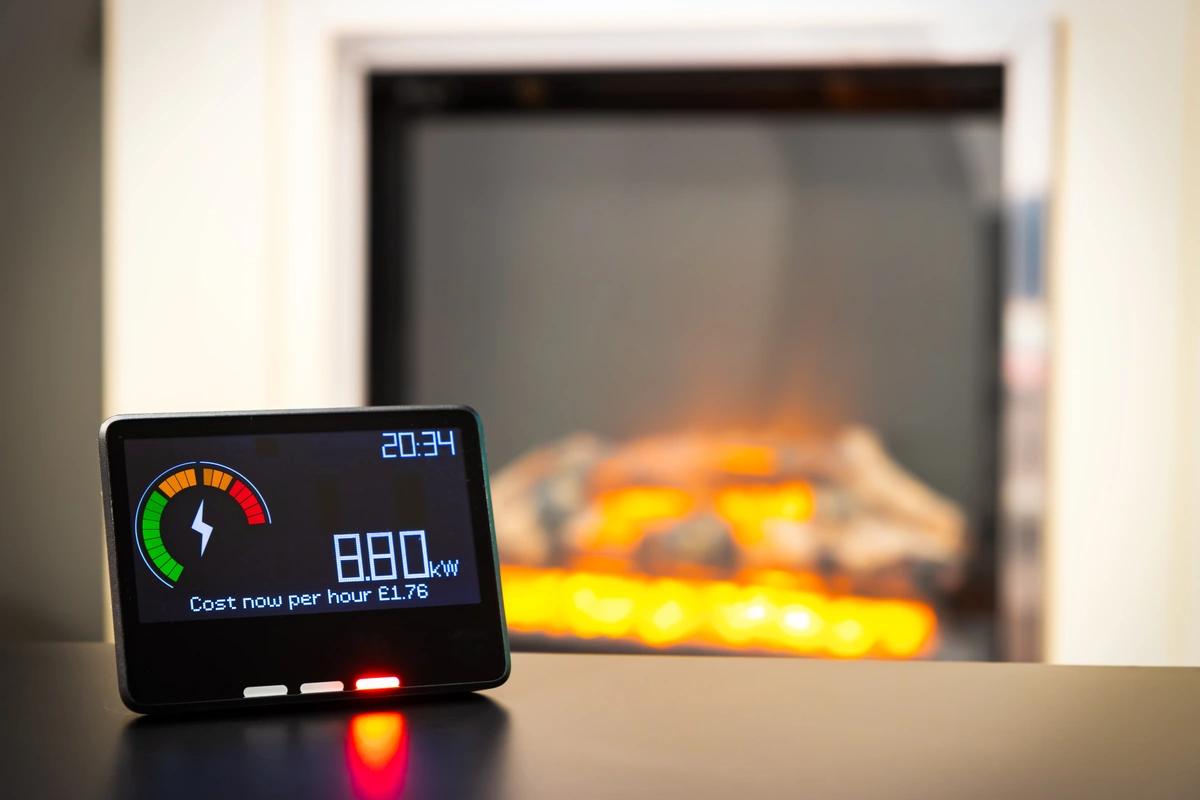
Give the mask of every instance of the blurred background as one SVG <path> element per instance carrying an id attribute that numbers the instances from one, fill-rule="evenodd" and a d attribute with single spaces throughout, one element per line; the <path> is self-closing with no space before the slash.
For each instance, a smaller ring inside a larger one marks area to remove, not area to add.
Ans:
<path id="1" fill-rule="evenodd" d="M 507 613 L 515 646 L 528 649 L 1200 665 L 1200 2 L 1084 0 L 495 4 L 292 0 L 11 0 L 0 7 L 0 237 L 4 458 L 0 471 L 0 638 L 101 640 L 110 634 L 95 437 L 100 420 L 111 413 L 468 402 L 485 418 Z"/>

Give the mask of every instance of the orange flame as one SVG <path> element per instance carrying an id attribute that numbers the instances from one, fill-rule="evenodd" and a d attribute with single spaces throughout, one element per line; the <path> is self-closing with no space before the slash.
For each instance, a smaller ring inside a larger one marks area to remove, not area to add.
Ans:
<path id="1" fill-rule="evenodd" d="M 763 541 L 765 525 L 771 521 L 806 522 L 813 517 L 816 507 L 815 493 L 805 481 L 794 480 L 778 484 L 722 486 L 709 498 L 706 494 L 672 486 L 626 486 L 601 493 L 596 502 L 599 519 L 586 543 L 588 548 L 596 550 L 629 550 L 648 534 L 668 527 L 683 520 L 701 505 L 711 503 L 713 512 L 727 523 L 736 541 L 742 545 L 753 545 Z"/>
<path id="2" fill-rule="evenodd" d="M 750 546 L 757 544 L 764 539 L 764 524 L 772 520 L 780 520 L 794 522 L 805 522 L 811 519 L 815 512 L 815 495 L 810 485 L 802 481 L 791 481 L 781 484 L 769 485 L 729 486 L 718 491 L 714 500 L 716 512 L 729 524 L 735 540 L 741 545 Z"/>
<path id="3" fill-rule="evenodd" d="M 682 518 L 692 511 L 694 501 L 691 494 L 682 489 L 674 487 L 632 486 L 605 493 L 598 499 L 602 522 L 596 527 L 589 545 L 594 548 L 605 548 L 609 547 L 626 548 L 636 544 L 645 534 L 648 527 Z"/>

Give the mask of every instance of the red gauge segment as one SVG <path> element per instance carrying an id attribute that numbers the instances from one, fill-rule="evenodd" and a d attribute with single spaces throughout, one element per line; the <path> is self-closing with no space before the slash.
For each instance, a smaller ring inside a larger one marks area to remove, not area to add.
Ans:
<path id="1" fill-rule="evenodd" d="M 265 524 L 266 518 L 263 509 L 254 492 L 239 480 L 235 479 L 229 489 L 229 493 L 239 504 L 245 513 L 248 524 L 252 525 Z"/>
<path id="2" fill-rule="evenodd" d="M 254 490 L 228 472 L 215 467 L 203 467 L 202 475 L 204 485 L 214 487 L 227 492 L 237 501 L 242 508 L 249 525 L 266 524 L 268 520 L 261 501 Z"/>

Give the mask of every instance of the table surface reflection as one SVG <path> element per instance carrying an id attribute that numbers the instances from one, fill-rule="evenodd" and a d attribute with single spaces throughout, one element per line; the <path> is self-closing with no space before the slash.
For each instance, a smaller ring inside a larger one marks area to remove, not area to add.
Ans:
<path id="1" fill-rule="evenodd" d="M 805 796 L 828 798 L 1200 797 L 1200 670 L 1058 667 L 1036 665 L 843 663 L 774 659 L 516 654 L 511 682 L 489 693 L 442 699 L 264 713 L 157 719 L 129 714 L 116 696 L 112 645 L 0 645 L 0 758 L 3 793 L 9 797 L 287 797 L 573 798 L 628 796 L 707 798 Z"/>

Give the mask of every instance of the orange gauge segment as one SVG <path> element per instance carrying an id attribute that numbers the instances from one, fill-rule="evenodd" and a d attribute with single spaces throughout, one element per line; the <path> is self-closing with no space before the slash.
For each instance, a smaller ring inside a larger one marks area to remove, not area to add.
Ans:
<path id="1" fill-rule="evenodd" d="M 219 489 L 223 491 L 227 490 L 230 484 L 233 479 L 232 475 L 219 469 L 206 467 L 203 470 L 203 481 L 205 486 L 211 486 Z"/>
<path id="2" fill-rule="evenodd" d="M 184 489 L 197 485 L 195 470 L 190 468 L 175 472 L 159 483 L 158 489 L 169 498 L 173 496 Z"/>

